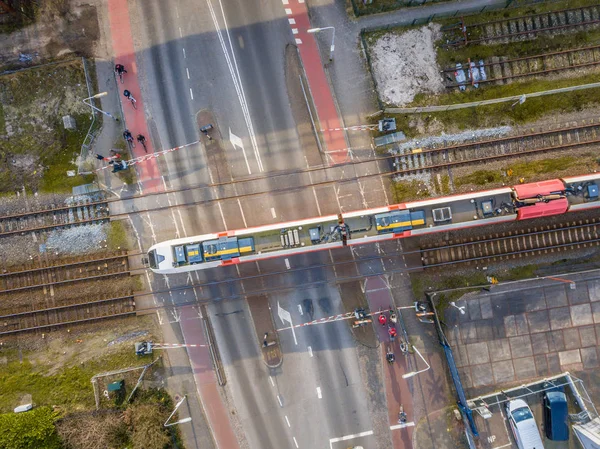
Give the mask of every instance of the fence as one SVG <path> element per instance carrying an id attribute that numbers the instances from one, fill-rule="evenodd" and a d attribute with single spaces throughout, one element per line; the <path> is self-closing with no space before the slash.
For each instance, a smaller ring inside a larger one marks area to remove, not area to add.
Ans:
<path id="1" fill-rule="evenodd" d="M 98 130 L 96 127 L 97 112 L 92 108 L 92 122 L 85 138 L 82 144 L 78 164 L 78 175 L 86 174 L 85 170 L 81 170 L 86 162 L 90 160 L 90 153 L 94 139 Z M 89 97 L 92 97 L 92 88 L 91 86 L 92 82 L 87 68 L 86 59 L 82 57 L 82 64 L 83 64 L 87 88 Z M 90 101 L 94 101 L 94 99 L 90 99 Z"/>

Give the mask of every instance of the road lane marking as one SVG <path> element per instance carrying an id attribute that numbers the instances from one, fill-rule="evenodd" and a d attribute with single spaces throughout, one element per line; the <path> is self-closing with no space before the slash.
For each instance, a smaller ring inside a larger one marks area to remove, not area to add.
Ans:
<path id="1" fill-rule="evenodd" d="M 272 206 L 271 211 L 271 213 L 273 218 L 276 218 L 276 213 L 274 208 Z"/>
<path id="2" fill-rule="evenodd" d="M 358 434 L 348 435 L 342 437 L 330 439 L 330 448 L 334 447 L 333 446 L 333 443 L 336 443 L 341 441 L 345 441 L 356 438 L 361 437 L 373 435 L 374 432 L 372 430 L 368 431 L 362 432 Z"/>
<path id="3" fill-rule="evenodd" d="M 190 88 L 190 94 L 192 101 L 194 98 L 192 88 Z"/>
<path id="4" fill-rule="evenodd" d="M 313 357 L 313 353 L 312 348 L 313 347 L 309 346 L 308 347 L 309 354 L 311 358 Z"/>
<path id="5" fill-rule="evenodd" d="M 184 37 L 183 36 L 181 27 L 179 27 L 179 30 L 180 38 Z"/>
<path id="6" fill-rule="evenodd" d="M 284 5 L 288 5 L 289 4 L 289 0 L 282 0 L 282 2 Z"/>
<path id="7" fill-rule="evenodd" d="M 280 395 L 277 395 L 277 399 L 279 403 L 280 407 L 283 407 L 282 401 Z"/>
<path id="8" fill-rule="evenodd" d="M 293 440 L 295 444 L 296 448 L 299 448 L 298 444 L 295 437 L 293 437 Z"/>
<path id="9" fill-rule="evenodd" d="M 286 257 L 285 260 L 285 264 L 287 269 L 289 270 L 291 267 L 288 259 Z"/>
<path id="10" fill-rule="evenodd" d="M 294 35 L 298 34 L 298 29 L 296 28 L 292 28 L 292 32 Z"/>
<path id="11" fill-rule="evenodd" d="M 183 54 L 184 59 L 186 59 L 186 53 L 185 48 L 182 48 Z"/>
<path id="12" fill-rule="evenodd" d="M 272 386 L 275 387 L 275 386 L 272 376 L 269 376 L 269 379 Z"/>
<path id="13" fill-rule="evenodd" d="M 298 306 L 299 312 L 302 317 L 303 314 L 303 309 L 301 305 L 299 303 Z"/>
<path id="14" fill-rule="evenodd" d="M 289 427 L 291 427 L 289 420 L 287 416 L 288 415 L 285 415 L 285 419 L 288 426 Z"/>
<path id="15" fill-rule="evenodd" d="M 187 80 L 188 79 L 189 81 L 190 77 L 189 68 L 186 67 Z"/>
<path id="16" fill-rule="evenodd" d="M 295 19 L 293 18 L 288 18 L 288 21 L 290 25 L 295 25 L 296 23 Z"/>
<path id="17" fill-rule="evenodd" d="M 236 135 L 232 133 L 231 128 L 229 128 L 229 139 L 232 144 L 235 148 L 241 148 L 247 168 L 249 174 L 252 174 L 249 164 L 248 160 L 243 143 L 242 139 Z"/>
<path id="18" fill-rule="evenodd" d="M 244 226 L 245 228 L 249 228 L 248 227 L 245 217 L 242 207 L 240 199 L 238 197 L 237 201 L 240 209 L 241 216 L 243 220 Z"/>
<path id="19" fill-rule="evenodd" d="M 394 430 L 403 428 L 408 427 L 414 427 L 416 423 L 412 422 L 406 422 L 408 423 L 399 424 L 391 426 L 390 425 L 390 430 Z"/>
<path id="20" fill-rule="evenodd" d="M 303 0 L 298 0 L 300 4 L 302 4 L 306 1 Z"/>
<path id="21" fill-rule="evenodd" d="M 295 39 L 296 44 L 302 44 L 302 40 L 298 38 Z"/>
<path id="22" fill-rule="evenodd" d="M 318 398 L 321 399 L 322 397 L 322 395 L 321 388 L 319 387 L 316 388 Z"/>
<path id="23" fill-rule="evenodd" d="M 286 15 L 290 15 L 292 14 L 292 10 L 288 8 L 285 8 L 285 11 Z"/>

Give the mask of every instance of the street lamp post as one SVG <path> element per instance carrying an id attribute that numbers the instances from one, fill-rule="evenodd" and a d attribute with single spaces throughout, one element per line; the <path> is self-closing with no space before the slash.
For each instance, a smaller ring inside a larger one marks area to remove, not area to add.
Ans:
<path id="1" fill-rule="evenodd" d="M 335 28 L 330 26 L 329 27 L 313 28 L 307 30 L 307 32 L 311 34 L 318 33 L 325 30 L 331 29 L 332 31 L 332 39 L 330 48 L 330 52 L 329 61 L 333 61 L 333 56 L 335 45 Z"/>
<path id="2" fill-rule="evenodd" d="M 401 378 L 405 379 L 409 378 L 426 371 L 430 369 L 430 366 L 422 355 L 419 351 L 414 345 L 413 347 L 415 351 L 427 366 L 428 367 L 422 370 L 416 371 L 415 371 L 403 374 Z"/>
<path id="3" fill-rule="evenodd" d="M 89 106 L 93 109 L 115 120 L 115 121 L 119 121 L 119 119 L 108 112 L 102 110 L 94 106 L 89 100 L 98 98 L 103 97 L 107 95 L 107 92 L 102 92 L 82 100 L 85 104 Z"/>
<path id="4" fill-rule="evenodd" d="M 169 427 L 174 425 L 186 423 L 192 421 L 191 417 L 184 418 L 178 421 L 173 423 L 169 423 L 169 421 L 177 411 L 181 404 L 186 400 L 187 396 L 188 395 L 184 395 L 184 397 L 176 404 L 175 408 L 164 424 L 164 427 Z"/>

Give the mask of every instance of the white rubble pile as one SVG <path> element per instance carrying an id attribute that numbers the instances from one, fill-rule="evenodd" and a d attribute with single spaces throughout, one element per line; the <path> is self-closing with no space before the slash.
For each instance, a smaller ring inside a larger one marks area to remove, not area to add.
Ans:
<path id="1" fill-rule="evenodd" d="M 440 24 L 432 24 L 417 29 L 413 29 L 401 34 L 388 33 L 377 40 L 370 50 L 373 74 L 377 83 L 380 99 L 385 103 L 390 105 L 403 106 L 412 102 L 417 93 L 440 93 L 445 90 L 442 77 L 436 59 L 435 41 L 441 37 Z"/>

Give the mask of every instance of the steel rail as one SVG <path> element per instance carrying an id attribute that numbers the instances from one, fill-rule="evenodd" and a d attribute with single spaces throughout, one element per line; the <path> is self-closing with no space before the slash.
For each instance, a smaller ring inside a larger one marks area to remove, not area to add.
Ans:
<path id="1" fill-rule="evenodd" d="M 79 205 L 61 206 L 56 208 L 48 209 L 44 209 L 36 211 L 24 212 L 19 213 L 10 215 L 0 215 L 0 219 L 11 219 L 27 217 L 32 215 L 39 214 L 48 214 L 52 212 L 59 212 L 66 211 L 78 208 L 85 207 L 100 205 L 106 205 L 110 200 L 109 198 L 99 201 L 92 202 L 86 203 Z"/>
<path id="2" fill-rule="evenodd" d="M 527 19 L 531 19 L 537 17 L 548 16 L 552 14 L 567 13 L 578 11 L 591 10 L 591 9 L 599 7 L 600 5 L 588 5 L 588 6 L 569 8 L 558 10 L 554 10 L 541 13 L 534 14 L 522 16 L 518 16 L 509 18 L 505 18 L 487 22 L 483 22 L 467 25 L 468 28 L 470 26 L 475 27 L 479 27 L 517 20 Z"/>
<path id="3" fill-rule="evenodd" d="M 63 268 L 71 266 L 76 266 L 90 263 L 96 263 L 108 261 L 130 256 L 127 252 L 123 251 L 118 254 L 113 255 L 104 257 L 97 259 L 93 259 L 68 263 L 63 263 L 55 265 L 50 265 L 41 267 L 34 267 L 29 269 L 16 271 L 8 271 L 0 272 L 0 278 L 7 277 L 29 273 L 32 273 L 38 271 L 49 270 L 59 268 Z"/>
<path id="4" fill-rule="evenodd" d="M 110 220 L 110 216 L 108 215 L 105 217 L 103 217 L 88 219 L 81 220 L 69 223 L 65 223 L 53 224 L 38 226 L 33 228 L 27 228 L 18 230 L 4 231 L 0 232 L 0 237 L 18 234 L 44 230 L 61 228 L 71 226 L 75 226 L 102 221 Z M 31 214 L 35 215 L 36 213 Z"/>

